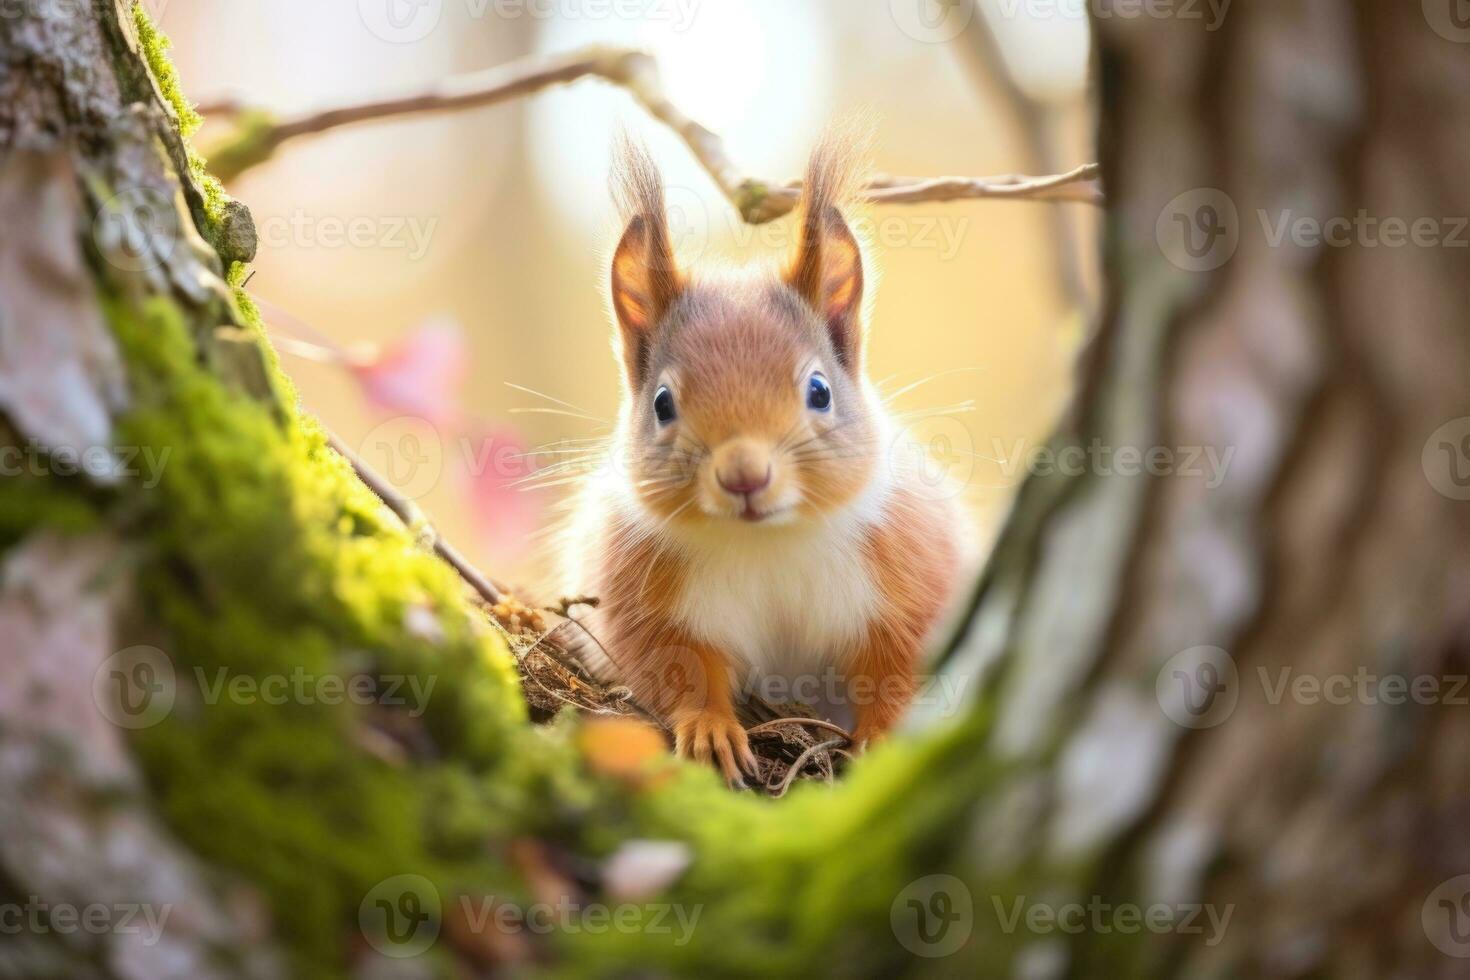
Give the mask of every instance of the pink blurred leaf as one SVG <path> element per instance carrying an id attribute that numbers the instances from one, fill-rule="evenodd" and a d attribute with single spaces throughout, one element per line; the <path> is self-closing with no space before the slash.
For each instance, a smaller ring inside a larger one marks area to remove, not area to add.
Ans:
<path id="1" fill-rule="evenodd" d="M 461 418 L 461 395 L 468 362 L 464 332 L 455 321 L 443 317 L 430 320 L 391 343 L 351 357 L 348 363 L 370 403 L 391 414 L 418 416 L 433 424 L 452 424 Z"/>
<path id="2" fill-rule="evenodd" d="M 481 548 L 498 559 L 507 560 L 523 554 L 530 544 L 530 537 L 540 526 L 546 502 L 544 490 L 528 489 L 526 483 L 536 470 L 535 457 L 529 454 L 526 441 L 514 427 L 500 427 L 463 439 L 463 461 L 467 475 L 469 504 L 479 530 Z"/>

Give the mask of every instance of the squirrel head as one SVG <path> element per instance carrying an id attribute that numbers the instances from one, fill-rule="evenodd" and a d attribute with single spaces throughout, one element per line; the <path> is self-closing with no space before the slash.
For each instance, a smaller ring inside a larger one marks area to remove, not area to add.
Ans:
<path id="1" fill-rule="evenodd" d="M 677 266 L 670 241 L 660 175 L 645 150 L 625 141 L 616 178 L 626 226 L 611 263 L 611 295 L 618 351 L 626 380 L 619 441 L 633 489 L 646 507 L 670 521 L 781 524 L 826 516 L 851 504 L 869 483 L 877 462 L 880 411 L 863 374 L 863 254 L 840 208 L 853 171 L 851 149 L 840 141 L 827 141 L 813 154 L 804 179 L 795 253 L 784 269 L 720 275 L 688 274 Z"/>

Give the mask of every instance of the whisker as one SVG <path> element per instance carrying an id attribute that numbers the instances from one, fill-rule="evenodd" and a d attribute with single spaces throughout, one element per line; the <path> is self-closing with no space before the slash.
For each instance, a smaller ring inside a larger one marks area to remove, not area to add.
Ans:
<path id="1" fill-rule="evenodd" d="M 975 366 L 974 367 L 956 368 L 938 372 L 919 379 L 884 397 L 885 402 L 894 400 L 921 386 L 943 377 L 961 373 L 982 371 L 983 367 Z"/>
<path id="2" fill-rule="evenodd" d="M 513 408 L 509 410 L 510 414 L 548 414 L 575 418 L 598 423 L 604 425 L 609 424 L 606 420 L 582 413 L 544 407 L 528 407 L 524 408 Z"/>
<path id="3" fill-rule="evenodd" d="M 503 383 L 513 389 L 542 398 L 561 406 L 586 414 L 587 410 L 561 399 L 518 383 L 507 381 Z"/>

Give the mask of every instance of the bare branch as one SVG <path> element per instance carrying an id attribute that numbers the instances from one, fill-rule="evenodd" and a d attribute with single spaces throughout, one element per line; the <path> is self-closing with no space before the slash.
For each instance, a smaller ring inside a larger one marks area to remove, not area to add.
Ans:
<path id="1" fill-rule="evenodd" d="M 636 49 L 596 46 L 554 56 L 523 59 L 479 72 L 444 79 L 427 88 L 391 97 L 329 109 L 281 122 L 258 110 L 247 110 L 230 101 L 218 103 L 236 122 L 236 134 L 210 154 L 213 171 L 226 182 L 267 159 L 287 140 L 364 122 L 490 105 L 591 76 L 622 88 L 648 113 L 680 136 L 700 165 L 748 223 L 764 223 L 792 211 L 799 198 L 799 182 L 774 183 L 747 176 L 733 163 L 721 138 L 689 117 L 665 95 L 654 57 Z M 992 198 L 1100 203 L 1102 199 L 1097 166 L 1090 164 L 1064 174 L 1039 177 L 1024 176 L 915 178 L 890 176 L 871 182 L 866 197 L 876 203 L 909 203 Z"/>
<path id="2" fill-rule="evenodd" d="M 441 536 L 417 505 L 401 494 L 385 479 L 370 467 L 337 436 L 329 431 L 327 444 L 350 464 L 359 478 L 404 524 L 411 533 L 428 540 L 436 554 L 454 568 L 464 581 L 489 603 L 494 604 L 502 600 L 502 594 L 488 579 Z"/>
<path id="3" fill-rule="evenodd" d="M 981 89 L 998 94 L 1000 107 L 1023 145 L 1022 167 L 1033 170 L 1050 170 L 1058 166 L 1056 119 L 1057 107 L 1028 93 L 1010 69 L 987 12 L 974 0 L 961 0 L 968 8 L 967 28 L 953 40 L 954 49 Z M 1068 303 L 1087 311 L 1092 305 L 1082 272 L 1074 216 L 1061 209 L 1053 209 L 1049 215 L 1058 288 Z M 1101 195 L 1098 191 L 1096 201 L 1101 204 Z"/>

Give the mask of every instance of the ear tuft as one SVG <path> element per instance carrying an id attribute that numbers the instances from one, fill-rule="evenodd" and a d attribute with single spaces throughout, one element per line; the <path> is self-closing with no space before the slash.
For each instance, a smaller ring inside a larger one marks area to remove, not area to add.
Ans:
<path id="1" fill-rule="evenodd" d="M 627 224 L 613 257 L 611 276 L 612 302 L 620 333 L 620 347 L 631 384 L 641 383 L 654 330 L 683 287 L 683 278 L 676 266 L 669 236 L 661 176 L 646 149 L 623 134 L 618 138 L 612 190 Z"/>
<path id="2" fill-rule="evenodd" d="M 860 143 L 852 138 L 834 134 L 825 138 L 812 154 L 803 185 L 798 246 L 786 276 L 787 283 L 826 321 L 837 354 L 844 366 L 855 371 L 860 363 L 863 340 L 861 318 L 864 278 L 861 248 L 843 215 L 842 206 L 849 198 L 856 181 Z"/>

